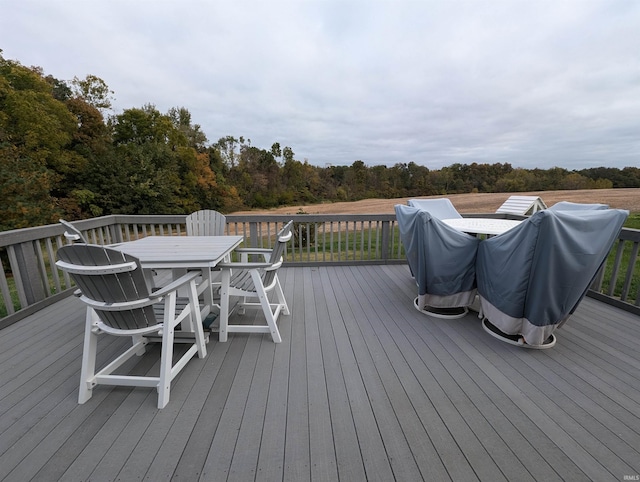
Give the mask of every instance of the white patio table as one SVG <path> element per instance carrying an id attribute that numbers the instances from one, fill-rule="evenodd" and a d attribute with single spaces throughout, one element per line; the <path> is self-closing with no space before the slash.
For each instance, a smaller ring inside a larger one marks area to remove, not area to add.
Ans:
<path id="1" fill-rule="evenodd" d="M 198 288 L 198 292 L 204 295 L 204 305 L 201 313 L 203 319 L 210 313 L 213 305 L 213 294 L 211 286 L 212 278 L 211 270 L 237 247 L 241 244 L 244 236 L 228 236 L 150 236 L 133 241 L 121 243 L 110 247 L 140 259 L 143 268 L 148 273 L 153 269 L 170 269 L 174 270 L 195 269 L 202 269 L 202 282 Z"/>
<path id="2" fill-rule="evenodd" d="M 472 234 L 499 235 L 519 225 L 523 221 L 519 220 L 502 219 L 490 218 L 454 218 L 450 219 L 443 219 L 442 221 L 448 225 L 459 231 Z"/>

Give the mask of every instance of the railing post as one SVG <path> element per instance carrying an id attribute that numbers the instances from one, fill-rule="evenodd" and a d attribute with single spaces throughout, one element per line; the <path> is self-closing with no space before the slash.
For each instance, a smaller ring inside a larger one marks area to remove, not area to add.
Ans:
<path id="1" fill-rule="evenodd" d="M 390 227 L 390 221 L 382 221 L 382 229 L 381 236 L 382 240 L 381 247 L 381 257 L 382 261 L 387 262 L 389 258 L 391 242 L 390 241 L 391 232 Z"/>
<path id="2" fill-rule="evenodd" d="M 604 265 L 600 267 L 600 268 L 596 274 L 589 288 L 590 289 L 599 292 L 601 292 L 604 278 L 605 270 L 605 266 Z"/>
<path id="3" fill-rule="evenodd" d="M 45 298 L 45 294 L 40 271 L 38 264 L 38 259 L 33 242 L 27 242 L 16 245 L 14 249 L 18 272 L 20 272 L 21 286 L 16 286 L 18 290 L 22 289 L 22 294 L 24 295 L 27 305 L 30 305 Z"/>
<path id="4" fill-rule="evenodd" d="M 249 222 L 249 246 L 252 247 L 263 247 L 258 245 L 259 236 L 258 235 L 258 223 L 254 221 L 250 221 L 252 222 Z"/>
<path id="5" fill-rule="evenodd" d="M 122 229 L 120 223 L 116 223 L 109 226 L 109 229 L 111 237 L 113 241 L 113 243 L 120 243 L 124 242 L 124 240 L 122 234 Z"/>

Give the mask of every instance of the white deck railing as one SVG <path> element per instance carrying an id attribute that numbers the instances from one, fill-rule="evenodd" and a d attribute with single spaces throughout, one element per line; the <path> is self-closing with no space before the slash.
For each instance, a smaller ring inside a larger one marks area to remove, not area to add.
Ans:
<path id="1" fill-rule="evenodd" d="M 293 241 L 287 245 L 286 264 L 307 266 L 325 264 L 384 264 L 405 262 L 404 253 L 399 237 L 394 214 L 352 215 L 325 215 L 298 214 L 294 215 L 259 215 L 227 216 L 227 234 L 243 235 L 247 246 L 271 247 L 277 232 L 284 223 L 291 219 L 295 220 Z M 71 285 L 68 276 L 53 268 L 58 248 L 66 244 L 63 227 L 57 224 L 0 233 L 0 256 L 2 268 L 0 272 L 0 329 L 70 294 Z M 640 242 L 640 231 L 623 229 L 618 242 L 614 248 L 616 254 L 612 267 L 596 279 L 589 294 L 609 303 L 640 313 L 640 294 L 637 287 L 640 269 L 637 265 Z M 185 235 L 185 215 L 114 215 L 74 222 L 92 244 L 113 244 L 151 235 L 172 236 Z M 482 216 L 505 217 L 499 214 Z"/>

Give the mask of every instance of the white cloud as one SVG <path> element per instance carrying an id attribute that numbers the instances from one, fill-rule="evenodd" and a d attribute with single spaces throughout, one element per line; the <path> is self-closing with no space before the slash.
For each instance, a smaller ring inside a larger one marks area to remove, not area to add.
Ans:
<path id="1" fill-rule="evenodd" d="M 601 165 L 618 166 L 638 165 L 640 109 L 640 29 L 640 3 L 616 0 L 522 2 L 517 0 L 459 1 L 292 1 L 92 0 L 3 0 L 0 39 L 4 57 L 43 67 L 46 73 L 61 79 L 98 75 L 114 90 L 118 110 L 153 103 L 163 112 L 174 106 L 185 106 L 212 142 L 227 135 L 250 137 L 253 145 L 267 149 L 276 141 L 293 148 L 297 158 L 317 164 L 350 164 L 359 158 L 369 164 L 413 161 L 435 168 L 457 162 L 511 162 L 514 166 L 547 168 L 557 165 L 570 169 Z"/>

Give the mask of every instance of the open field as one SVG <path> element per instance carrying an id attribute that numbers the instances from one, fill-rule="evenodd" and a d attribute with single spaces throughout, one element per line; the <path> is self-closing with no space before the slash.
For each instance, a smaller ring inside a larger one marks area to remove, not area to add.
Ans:
<path id="1" fill-rule="evenodd" d="M 511 195 L 515 194 L 540 196 L 548 207 L 559 201 L 566 201 L 588 203 L 602 203 L 607 204 L 612 208 L 627 209 L 632 212 L 640 212 L 640 188 L 630 188 L 628 189 L 568 190 L 560 191 L 541 191 L 521 193 L 480 193 L 458 194 L 443 196 L 427 196 L 425 197 L 446 197 L 450 198 L 457 210 L 462 213 L 492 213 Z M 405 204 L 409 198 L 398 198 L 394 199 L 369 199 L 358 201 L 289 206 L 275 209 L 237 212 L 232 214 L 257 214 L 261 213 L 280 214 L 294 214 L 301 211 L 310 214 L 369 214 L 394 213 L 394 204 Z"/>

